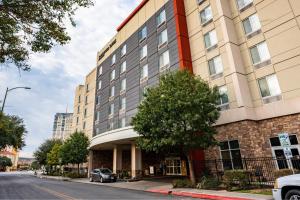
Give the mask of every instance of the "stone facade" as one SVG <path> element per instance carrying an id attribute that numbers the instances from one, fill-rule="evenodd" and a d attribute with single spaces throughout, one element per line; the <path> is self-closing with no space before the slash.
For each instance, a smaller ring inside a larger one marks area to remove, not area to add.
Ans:
<path id="1" fill-rule="evenodd" d="M 217 127 L 218 134 L 216 136 L 217 141 L 221 142 L 231 140 L 238 140 L 239 142 L 241 154 L 242 157 L 250 158 L 257 157 L 273 157 L 270 142 L 270 138 L 278 136 L 279 133 L 286 132 L 290 134 L 295 134 L 300 139 L 300 114 L 291 115 L 274 118 L 258 121 L 251 121 L 249 120 L 222 125 Z M 220 159 L 220 152 L 219 147 L 214 147 L 205 151 L 205 159 Z"/>

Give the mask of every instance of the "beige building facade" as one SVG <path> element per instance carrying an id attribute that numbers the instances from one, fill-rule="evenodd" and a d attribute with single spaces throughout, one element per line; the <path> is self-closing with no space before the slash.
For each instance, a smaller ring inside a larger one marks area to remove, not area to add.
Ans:
<path id="1" fill-rule="evenodd" d="M 91 140 L 93 133 L 94 111 L 95 101 L 96 79 L 96 69 L 94 69 L 86 76 L 84 85 L 79 85 L 76 87 L 74 101 L 73 127 L 73 133 L 77 131 L 81 131 L 84 132 Z"/>

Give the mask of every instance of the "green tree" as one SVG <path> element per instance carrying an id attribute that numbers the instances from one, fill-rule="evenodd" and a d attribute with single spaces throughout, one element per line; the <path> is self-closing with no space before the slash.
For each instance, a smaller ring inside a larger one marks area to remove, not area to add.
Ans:
<path id="1" fill-rule="evenodd" d="M 91 0 L 35 0 L 37 1 L 29 0 L 0 0 L 0 64 L 7 63 L 14 63 L 19 69 L 26 70 L 31 69 L 27 62 L 30 52 L 48 52 L 55 44 L 64 45 L 71 39 L 66 31 L 66 22 L 70 21 L 73 26 L 77 25 L 72 18 L 79 7 L 87 7 L 93 4 Z"/>
<path id="2" fill-rule="evenodd" d="M 78 168 L 78 175 L 79 173 L 79 165 L 82 163 L 87 161 L 88 149 L 89 144 L 89 140 L 87 136 L 84 133 L 80 132 L 76 132 L 72 134 L 69 139 L 67 139 L 61 148 L 61 156 L 63 164 L 77 164 Z"/>
<path id="3" fill-rule="evenodd" d="M 190 152 L 195 149 L 203 149 L 215 144 L 214 135 L 216 131 L 213 125 L 219 117 L 219 112 L 217 106 L 217 102 L 220 97 L 216 88 L 210 88 L 208 84 L 202 80 L 195 77 L 188 71 L 178 71 L 161 77 L 159 85 L 156 87 L 148 89 L 144 96 L 145 98 L 139 106 L 138 112 L 132 121 L 133 129 L 141 136 L 137 140 L 137 145 L 142 149 L 147 151 L 164 152 L 171 150 L 184 154 L 187 158 L 189 166 L 190 178 L 193 183 L 195 183 L 195 178 L 193 164 Z"/>
<path id="4" fill-rule="evenodd" d="M 56 144 L 61 145 L 63 141 L 54 139 L 50 139 L 48 140 L 47 140 L 39 146 L 39 148 L 34 152 L 34 156 L 37 162 L 42 166 L 46 166 L 47 164 L 47 154 L 50 153 L 53 148 Z"/>
<path id="5" fill-rule="evenodd" d="M 33 170 L 37 170 L 40 169 L 40 166 L 38 162 L 37 161 L 33 161 L 31 164 L 30 168 Z"/>
<path id="6" fill-rule="evenodd" d="M 60 161 L 60 149 L 62 145 L 60 144 L 55 144 L 49 153 L 47 153 L 47 164 L 51 166 L 56 166 L 61 164 Z"/>
<path id="7" fill-rule="evenodd" d="M 7 170 L 6 169 L 6 167 L 11 167 L 12 166 L 12 162 L 11 159 L 5 156 L 3 157 L 0 156 L 0 172 L 2 168 L 3 171 Z"/>
<path id="8" fill-rule="evenodd" d="M 21 149 L 25 144 L 24 141 L 24 137 L 27 132 L 24 124 L 22 119 L 17 116 L 10 116 L 0 112 L 0 150 L 8 146 L 12 146 L 17 149 Z"/>

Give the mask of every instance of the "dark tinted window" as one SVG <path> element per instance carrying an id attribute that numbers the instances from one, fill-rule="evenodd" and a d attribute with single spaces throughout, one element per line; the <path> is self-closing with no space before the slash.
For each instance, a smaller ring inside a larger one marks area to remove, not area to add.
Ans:
<path id="1" fill-rule="evenodd" d="M 278 137 L 272 137 L 274 138 L 270 138 L 270 142 L 272 147 L 279 146 L 281 146 L 280 141 Z"/>
<path id="2" fill-rule="evenodd" d="M 229 149 L 228 142 L 227 141 L 225 142 L 221 142 L 220 145 L 221 150 L 225 150 Z"/>
<path id="3" fill-rule="evenodd" d="M 296 135 L 290 135 L 289 137 L 291 145 L 297 145 L 298 143 L 298 141 Z"/>
<path id="4" fill-rule="evenodd" d="M 239 145 L 238 140 L 234 140 L 229 142 L 231 150 L 232 149 L 238 149 L 239 147 Z"/>

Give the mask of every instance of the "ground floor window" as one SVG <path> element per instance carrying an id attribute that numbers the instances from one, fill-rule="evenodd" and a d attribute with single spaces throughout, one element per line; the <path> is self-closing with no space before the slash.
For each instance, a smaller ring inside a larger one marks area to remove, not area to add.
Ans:
<path id="1" fill-rule="evenodd" d="M 181 165 L 181 161 L 180 157 L 176 157 L 174 158 L 166 158 L 166 174 L 169 175 L 180 175 L 182 174 L 181 167 L 182 167 Z"/>
<path id="2" fill-rule="evenodd" d="M 220 147 L 221 157 L 223 165 L 223 169 L 226 170 L 239 169 L 243 169 L 242 161 L 241 156 L 239 142 L 238 140 L 232 140 L 228 141 L 224 141 L 220 143 Z"/>
<path id="3" fill-rule="evenodd" d="M 272 150 L 273 157 L 276 158 L 276 162 L 278 169 L 284 169 L 289 168 L 288 162 L 286 159 L 283 148 L 281 145 L 279 138 L 280 137 L 272 137 L 271 139 L 270 137 L 270 142 Z M 300 156 L 299 151 L 300 153 L 300 148 L 297 137 L 296 135 L 289 135 L 289 137 L 291 145 L 291 150 L 293 158 L 292 157 L 291 161 L 293 168 L 300 169 Z"/>

